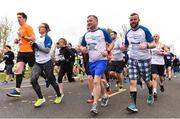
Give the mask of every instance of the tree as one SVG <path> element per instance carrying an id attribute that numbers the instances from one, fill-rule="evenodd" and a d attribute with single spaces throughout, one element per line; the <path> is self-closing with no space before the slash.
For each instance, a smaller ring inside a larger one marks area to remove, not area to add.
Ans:
<path id="1" fill-rule="evenodd" d="M 106 30 L 110 33 L 109 34 L 113 31 L 112 28 L 108 27 Z"/>
<path id="2" fill-rule="evenodd" d="M 12 31 L 12 22 L 9 21 L 7 17 L 2 17 L 0 20 L 0 60 L 2 58 L 4 51 L 5 46 L 7 42 L 8 38 L 10 35 Z"/>
<path id="3" fill-rule="evenodd" d="M 124 25 L 121 25 L 119 32 L 121 38 L 124 39 L 125 39 L 125 36 L 129 28 L 128 27 L 126 24 L 122 24 Z"/>

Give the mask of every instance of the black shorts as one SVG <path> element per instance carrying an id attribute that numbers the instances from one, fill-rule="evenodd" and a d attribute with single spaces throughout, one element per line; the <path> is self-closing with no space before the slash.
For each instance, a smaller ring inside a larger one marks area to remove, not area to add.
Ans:
<path id="1" fill-rule="evenodd" d="M 111 62 L 108 67 L 108 71 L 114 71 L 118 73 L 122 73 L 122 71 L 124 66 L 124 62 L 122 61 L 111 61 Z"/>
<path id="2" fill-rule="evenodd" d="M 84 62 L 85 73 L 88 75 L 91 75 L 89 68 L 89 62 Z"/>
<path id="3" fill-rule="evenodd" d="M 151 67 L 151 73 L 153 74 L 157 74 L 162 77 L 163 75 L 164 77 L 165 66 L 163 65 L 158 65 L 152 64 Z"/>
<path id="4" fill-rule="evenodd" d="M 13 73 L 12 69 L 14 65 L 12 64 L 10 65 L 6 65 L 6 74 L 8 75 L 13 74 Z"/>
<path id="5" fill-rule="evenodd" d="M 35 61 L 35 56 L 33 52 L 18 52 L 17 58 L 17 62 L 24 62 L 26 64 L 27 62 L 29 66 L 32 67 L 34 65 Z"/>
<path id="6" fill-rule="evenodd" d="M 172 63 L 170 62 L 165 62 L 166 70 L 168 67 L 172 67 Z"/>

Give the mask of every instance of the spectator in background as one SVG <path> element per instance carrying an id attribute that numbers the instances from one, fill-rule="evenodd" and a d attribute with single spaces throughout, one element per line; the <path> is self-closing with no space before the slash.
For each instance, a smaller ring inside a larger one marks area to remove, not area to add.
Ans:
<path id="1" fill-rule="evenodd" d="M 4 51 L 4 56 L 2 61 L 5 61 L 6 77 L 6 79 L 2 82 L 5 84 L 7 84 L 9 80 L 12 81 L 14 80 L 12 79 L 14 74 L 12 70 L 12 69 L 14 65 L 14 61 L 13 63 L 14 58 L 14 54 L 11 50 L 11 46 L 7 45 L 6 44 Z"/>
<path id="2" fill-rule="evenodd" d="M 180 61 L 179 60 L 175 54 L 173 61 L 173 67 L 174 77 L 176 77 L 176 75 L 175 74 L 179 72 Z"/>

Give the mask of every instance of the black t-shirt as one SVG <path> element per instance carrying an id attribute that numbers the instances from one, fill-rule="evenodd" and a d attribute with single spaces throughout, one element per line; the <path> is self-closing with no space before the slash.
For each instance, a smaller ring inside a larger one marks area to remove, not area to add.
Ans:
<path id="1" fill-rule="evenodd" d="M 174 55 L 171 53 L 168 54 L 164 56 L 165 62 L 166 63 L 172 63 L 172 60 Z"/>
<path id="2" fill-rule="evenodd" d="M 14 53 L 11 51 L 9 51 L 5 53 L 4 56 L 3 60 L 5 60 L 5 64 L 8 65 L 13 65 L 14 64 L 13 59 L 14 61 Z"/>
<path id="3" fill-rule="evenodd" d="M 60 59 L 60 63 L 61 65 L 65 65 L 67 63 L 72 63 L 70 62 L 74 61 L 75 56 L 73 52 L 70 48 L 66 47 L 64 47 L 60 49 L 60 55 L 59 53 Z"/>

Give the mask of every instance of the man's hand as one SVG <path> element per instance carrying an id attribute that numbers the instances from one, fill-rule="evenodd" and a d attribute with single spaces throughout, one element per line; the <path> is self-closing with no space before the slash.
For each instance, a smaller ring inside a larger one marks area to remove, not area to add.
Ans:
<path id="1" fill-rule="evenodd" d="M 126 51 L 127 49 L 127 48 L 124 44 L 120 46 L 120 50 L 122 51 Z"/>
<path id="2" fill-rule="evenodd" d="M 143 42 L 142 41 L 139 45 L 139 48 L 142 49 L 147 49 L 148 45 L 147 43 Z"/>
<path id="3" fill-rule="evenodd" d="M 107 57 L 108 53 L 107 51 L 105 51 L 101 52 L 101 53 L 103 57 Z"/>
<path id="4" fill-rule="evenodd" d="M 14 43 L 18 44 L 19 40 L 18 38 L 15 38 Z"/>
<path id="5" fill-rule="evenodd" d="M 17 33 L 21 38 L 22 36 L 22 38 L 26 36 L 20 31 L 18 31 Z"/>

